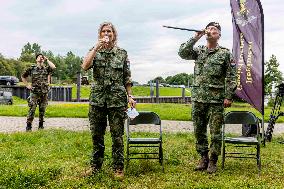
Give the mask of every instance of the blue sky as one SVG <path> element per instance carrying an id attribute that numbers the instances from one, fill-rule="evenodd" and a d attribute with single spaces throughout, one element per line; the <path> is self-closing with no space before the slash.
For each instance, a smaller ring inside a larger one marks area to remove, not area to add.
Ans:
<path id="1" fill-rule="evenodd" d="M 178 57 L 177 52 L 181 43 L 186 41 L 195 33 L 163 28 L 162 25 L 171 25 L 175 26 L 202 29 L 209 21 L 217 21 L 221 24 L 222 30 L 222 37 L 219 44 L 231 49 L 232 45 L 232 27 L 229 0 L 210 1 L 206 0 L 146 0 L 142 1 L 134 0 L 27 0 L 0 0 L 0 53 L 7 57 L 11 57 L 15 58 L 20 56 L 21 48 L 28 42 L 40 44 L 43 50 L 50 50 L 56 54 L 65 55 L 69 50 L 80 56 L 84 56 L 97 40 L 97 31 L 99 24 L 105 21 L 111 21 L 116 27 L 118 31 L 118 45 L 128 51 L 129 58 L 131 62 L 131 67 L 133 80 L 144 83 L 157 76 L 167 76 L 182 72 L 193 73 L 193 63 L 190 61 L 185 61 Z M 271 55 L 275 54 L 280 64 L 280 69 L 284 74 L 284 41 L 283 37 L 284 31 L 284 25 L 282 20 L 284 17 L 284 0 L 262 0 L 265 17 L 265 60 L 268 60 Z M 206 41 L 202 38 L 197 44 L 204 44 Z"/>

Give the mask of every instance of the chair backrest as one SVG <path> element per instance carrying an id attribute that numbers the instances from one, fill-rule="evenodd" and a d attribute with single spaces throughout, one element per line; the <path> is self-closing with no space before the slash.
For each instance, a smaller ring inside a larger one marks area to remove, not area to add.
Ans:
<path id="1" fill-rule="evenodd" d="M 139 112 L 139 115 L 133 119 L 130 119 L 129 125 L 130 123 L 130 125 L 145 124 L 151 124 L 160 125 L 161 123 L 160 117 L 155 113 L 153 112 Z"/>
<path id="2" fill-rule="evenodd" d="M 259 124 L 259 120 L 252 112 L 244 111 L 230 111 L 232 112 L 228 112 L 225 116 L 224 123 L 227 124 Z"/>

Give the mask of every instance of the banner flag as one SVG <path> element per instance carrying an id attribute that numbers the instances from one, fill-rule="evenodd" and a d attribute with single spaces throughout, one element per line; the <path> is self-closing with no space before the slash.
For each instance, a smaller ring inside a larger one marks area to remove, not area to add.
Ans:
<path id="1" fill-rule="evenodd" d="M 263 10 L 261 5 L 260 0 L 230 0 L 231 9 L 233 26 L 233 55 L 234 55 L 237 67 L 237 88 L 236 92 L 237 96 L 243 99 L 256 108 L 260 113 L 264 114 L 264 19 Z"/>

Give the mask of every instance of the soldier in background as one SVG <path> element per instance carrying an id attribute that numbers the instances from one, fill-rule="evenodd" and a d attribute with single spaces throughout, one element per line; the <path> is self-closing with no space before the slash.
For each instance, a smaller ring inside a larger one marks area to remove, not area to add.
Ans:
<path id="1" fill-rule="evenodd" d="M 208 173 L 214 173 L 217 169 L 217 161 L 221 151 L 221 128 L 224 118 L 224 109 L 231 106 L 233 94 L 236 88 L 236 67 L 232 55 L 229 50 L 223 47 L 219 46 L 218 41 L 221 36 L 221 28 L 219 24 L 215 22 L 210 22 L 203 31 L 197 32 L 195 36 L 185 43 L 180 46 L 179 53 L 180 57 L 187 60 L 195 60 L 194 73 L 194 82 L 192 92 L 192 116 L 194 128 L 194 132 L 196 139 L 196 150 L 202 156 L 195 170 L 207 170 Z M 207 45 L 194 48 L 195 43 L 205 34 L 206 34 Z M 211 143 L 208 149 L 207 124 L 209 124 L 211 139 Z M 210 158 L 208 155 L 209 152 Z"/>
<path id="2" fill-rule="evenodd" d="M 39 105 L 39 129 L 43 129 L 44 128 L 43 124 L 46 107 L 48 103 L 48 98 L 49 84 L 52 71 L 56 68 L 54 64 L 46 57 L 42 54 L 37 54 L 36 57 L 36 65 L 33 65 L 26 70 L 22 75 L 22 80 L 26 86 L 30 90 L 30 96 L 28 99 L 29 113 L 28 111 L 27 122 L 26 131 L 31 131 L 32 127 L 32 123 L 34 118 L 35 112 L 37 105 Z M 27 80 L 28 76 L 32 77 L 31 78 L 31 84 L 29 84 Z M 45 60 L 49 64 L 47 65 L 44 64 Z"/>
<path id="3" fill-rule="evenodd" d="M 90 99 L 89 118 L 93 144 L 93 151 L 91 163 L 91 171 L 93 174 L 100 170 L 102 166 L 104 158 L 104 149 L 105 151 L 104 138 L 105 132 L 107 125 L 107 118 L 108 118 L 112 140 L 112 148 L 113 166 L 115 177 L 122 178 L 124 175 L 124 146 L 123 142 L 124 126 L 126 115 L 125 111 L 128 103 L 133 107 L 135 106 L 135 102 L 131 93 L 132 82 L 131 80 L 130 63 L 128 59 L 127 52 L 123 49 L 117 46 L 117 32 L 114 26 L 109 22 L 105 22 L 100 25 L 98 32 L 98 41 L 94 47 L 88 52 L 81 67 L 85 70 L 92 68 L 93 70 L 93 75 L 94 83 L 91 89 Z"/>

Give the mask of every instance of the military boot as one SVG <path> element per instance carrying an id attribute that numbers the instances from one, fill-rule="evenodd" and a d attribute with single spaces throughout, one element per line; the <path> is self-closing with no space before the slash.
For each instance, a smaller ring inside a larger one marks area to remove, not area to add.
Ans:
<path id="1" fill-rule="evenodd" d="M 26 130 L 28 132 L 32 130 L 32 124 L 31 123 L 27 123 Z"/>
<path id="2" fill-rule="evenodd" d="M 38 129 L 44 129 L 43 122 L 41 121 L 40 120 Z"/>
<path id="3" fill-rule="evenodd" d="M 99 171 L 100 172 L 101 169 L 99 169 L 95 167 L 90 167 L 90 168 L 85 170 L 82 174 L 83 177 L 88 177 L 96 175 Z"/>
<path id="4" fill-rule="evenodd" d="M 201 159 L 200 159 L 198 164 L 195 168 L 195 169 L 193 170 L 198 171 L 206 170 L 208 166 L 209 160 L 207 152 L 206 154 L 202 155 Z"/>
<path id="5" fill-rule="evenodd" d="M 124 173 L 123 169 L 116 169 L 114 172 L 114 177 L 119 180 L 122 180 L 124 177 Z"/>
<path id="6" fill-rule="evenodd" d="M 207 170 L 207 172 L 211 174 L 216 172 L 217 170 L 217 166 L 218 156 L 214 154 L 212 154 L 210 158 L 209 163 Z"/>

